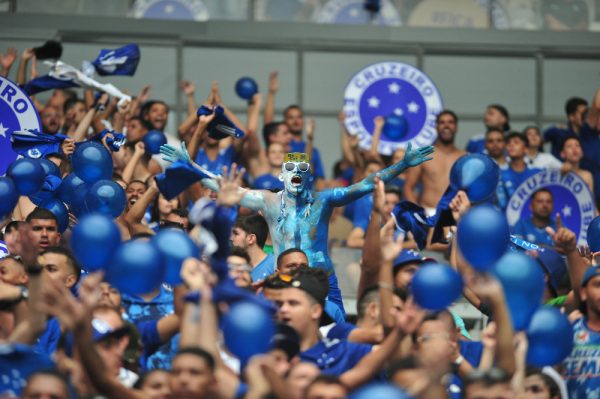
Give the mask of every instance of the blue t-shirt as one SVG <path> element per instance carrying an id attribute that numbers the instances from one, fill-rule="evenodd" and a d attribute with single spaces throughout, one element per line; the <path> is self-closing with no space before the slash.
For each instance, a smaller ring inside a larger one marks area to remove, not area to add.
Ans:
<path id="1" fill-rule="evenodd" d="M 561 148 L 563 141 L 568 137 L 577 137 L 577 135 L 570 127 L 564 128 L 566 127 L 551 126 L 545 130 L 543 134 L 545 142 L 551 142 L 551 154 L 561 161 L 562 159 L 560 156 Z"/>
<path id="2" fill-rule="evenodd" d="M 327 333 L 327 338 L 332 339 L 347 340 L 350 332 L 357 328 L 354 324 L 346 322 L 336 323 Z"/>
<path id="3" fill-rule="evenodd" d="M 250 273 L 253 282 L 259 281 L 263 280 L 275 272 L 275 258 L 272 254 L 268 254 L 266 258 L 255 267 L 253 269 Z"/>
<path id="4" fill-rule="evenodd" d="M 470 153 L 484 153 L 485 149 L 485 135 L 481 134 L 479 134 L 470 138 L 468 142 L 466 147 L 466 151 Z"/>
<path id="5" fill-rule="evenodd" d="M 584 317 L 576 321 L 573 325 L 574 334 L 573 337 L 573 348 L 571 353 L 563 362 L 564 369 L 563 374 L 569 394 L 569 399 L 583 399 L 596 398 L 600 397 L 600 332 L 592 331 L 587 325 L 587 318 Z"/>
<path id="6" fill-rule="evenodd" d="M 251 188 L 255 189 L 259 189 L 272 190 L 272 189 L 283 190 L 284 188 L 284 183 L 277 177 L 269 173 L 258 176 L 255 178 Z"/>
<path id="7" fill-rule="evenodd" d="M 496 192 L 499 206 L 503 209 L 506 209 L 511 196 L 516 190 L 520 184 L 533 175 L 541 171 L 541 169 L 527 167 L 521 172 L 517 172 L 509 167 L 508 168 L 500 170 L 500 177 Z"/>
<path id="8" fill-rule="evenodd" d="M 351 369 L 366 355 L 373 349 L 371 345 L 352 343 L 345 340 L 332 339 L 332 340 L 325 338 L 309 349 L 300 353 L 300 359 L 306 362 L 310 362 L 314 364 L 325 374 L 338 376 Z"/>
<path id="9" fill-rule="evenodd" d="M 512 234 L 528 241 L 536 244 L 541 245 L 553 246 L 554 244 L 551 236 L 545 231 L 545 226 L 544 228 L 540 228 L 535 225 L 531 217 L 526 219 L 520 219 L 517 223 L 512 229 Z M 549 227 L 556 229 L 555 223 L 552 219 Z"/>
<path id="10" fill-rule="evenodd" d="M 32 346 L 21 344 L 0 344 L 0 397 L 20 397 L 21 391 L 25 386 L 27 378 L 33 373 L 42 370 L 51 369 L 55 367 L 54 363 L 47 354 L 40 353 Z"/>
<path id="11" fill-rule="evenodd" d="M 373 206 L 373 194 L 369 194 L 362 197 L 355 201 L 354 215 L 352 220 L 353 228 L 357 227 L 361 228 L 366 233 L 368 226 Z"/>
<path id="12" fill-rule="evenodd" d="M 205 152 L 203 148 L 199 148 L 195 161 L 199 165 L 207 170 L 216 174 L 221 174 L 223 166 L 230 167 L 233 162 L 236 161 L 236 153 L 233 145 L 232 145 L 224 149 L 219 150 L 217 157 L 214 160 L 210 160 Z"/>
<path id="13" fill-rule="evenodd" d="M 161 285 L 158 295 L 147 302 L 141 297 L 123 294 L 122 299 L 122 305 L 125 310 L 127 320 L 137 325 L 143 322 L 152 321 L 156 321 L 165 316 L 174 313 L 173 300 L 173 293 Z M 155 352 L 148 356 L 144 364 L 140 364 L 144 370 L 148 370 L 160 368 L 163 369 L 170 369 L 172 360 L 178 349 L 178 340 L 174 337 L 164 344 Z"/>
<path id="14" fill-rule="evenodd" d="M 51 317 L 46 324 L 46 328 L 42 334 L 38 338 L 35 345 L 35 349 L 39 352 L 46 354 L 51 355 L 55 352 L 61 335 L 61 331 L 60 324 L 57 318 Z"/>
<path id="15" fill-rule="evenodd" d="M 581 143 L 583 151 L 583 158 L 581 162 L 581 167 L 591 172 L 594 179 L 594 193 L 596 200 L 600 199 L 600 131 L 592 129 L 586 122 L 581 128 L 580 135 Z"/>
<path id="16" fill-rule="evenodd" d="M 314 177 L 317 179 L 321 178 L 324 179 L 325 177 L 322 161 L 318 149 L 313 146 L 313 153 L 311 163 L 313 166 L 314 173 Z M 296 141 L 292 140 L 289 145 L 290 145 L 290 152 L 305 152 L 306 144 L 304 141 Z"/>

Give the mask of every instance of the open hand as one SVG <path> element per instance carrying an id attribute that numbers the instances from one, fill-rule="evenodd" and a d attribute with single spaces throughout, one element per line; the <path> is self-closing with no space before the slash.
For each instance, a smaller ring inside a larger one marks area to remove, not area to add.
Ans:
<path id="1" fill-rule="evenodd" d="M 167 161 L 172 163 L 177 161 L 181 161 L 185 163 L 192 163 L 191 159 L 185 145 L 185 142 L 181 141 L 181 147 L 179 150 L 169 144 L 165 144 L 160 147 L 160 152 L 163 156 L 163 160 Z"/>
<path id="2" fill-rule="evenodd" d="M 17 57 L 17 50 L 12 47 L 7 49 L 7 53 L 5 54 L 0 53 L 0 64 L 4 70 L 9 70 L 13 64 Z"/>
<path id="3" fill-rule="evenodd" d="M 230 207 L 238 204 L 245 193 L 240 188 L 240 187 L 243 176 L 245 172 L 244 168 L 237 169 L 237 165 L 233 163 L 229 172 L 227 166 L 223 166 L 223 172 L 221 177 L 218 181 L 219 189 L 217 200 L 218 204 Z"/>
<path id="4" fill-rule="evenodd" d="M 431 160 L 434 157 L 428 157 L 434 152 L 434 148 L 431 146 L 427 146 L 412 150 L 412 147 L 411 143 L 408 143 L 403 161 L 407 167 L 414 167 L 419 165 L 424 162 Z"/>

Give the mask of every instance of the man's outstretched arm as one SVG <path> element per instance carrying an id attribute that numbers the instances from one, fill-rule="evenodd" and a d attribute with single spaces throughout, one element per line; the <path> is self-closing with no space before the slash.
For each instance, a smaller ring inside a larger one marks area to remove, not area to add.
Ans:
<path id="1" fill-rule="evenodd" d="M 383 182 L 387 183 L 408 168 L 417 166 L 432 159 L 431 155 L 435 149 L 431 146 L 421 147 L 413 151 L 410 142 L 406 150 L 406 155 L 402 161 L 392 165 L 377 173 L 368 176 L 359 182 L 345 188 L 337 188 L 330 191 L 330 201 L 333 206 L 342 206 L 347 204 L 374 190 L 374 179 L 377 174 Z"/>

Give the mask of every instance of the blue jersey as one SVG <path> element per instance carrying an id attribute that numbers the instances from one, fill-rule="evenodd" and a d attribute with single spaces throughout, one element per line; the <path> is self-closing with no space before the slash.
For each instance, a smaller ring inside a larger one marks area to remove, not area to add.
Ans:
<path id="1" fill-rule="evenodd" d="M 272 190 L 272 189 L 283 190 L 284 186 L 283 182 L 279 180 L 279 178 L 269 173 L 258 176 L 255 178 L 251 188 L 255 189 L 259 189 Z"/>
<path id="2" fill-rule="evenodd" d="M 571 353 L 563 362 L 564 369 L 563 374 L 569 393 L 569 399 L 579 399 L 600 398 L 600 332 L 595 332 L 588 328 L 585 317 L 576 321 L 573 325 L 574 334 L 573 337 L 573 348 Z"/>
<path id="3" fill-rule="evenodd" d="M 53 362 L 47 354 L 37 352 L 33 346 L 21 344 L 0 344 L 0 397 L 20 397 L 21 391 L 24 387 L 27 379 L 32 373 L 42 370 L 51 369 L 55 366 Z"/>
<path id="4" fill-rule="evenodd" d="M 313 152 L 312 159 L 310 160 L 313 167 L 314 172 L 313 174 L 316 179 L 325 178 L 323 166 L 320 154 L 317 148 L 313 147 Z M 305 152 L 306 144 L 304 141 L 296 141 L 292 140 L 289 145 L 290 145 L 290 152 Z"/>
<path id="5" fill-rule="evenodd" d="M 533 223 L 533 219 L 531 217 L 526 219 L 520 219 L 517 223 L 512 229 L 512 234 L 528 241 L 540 245 L 546 245 L 552 247 L 554 244 L 551 236 L 545 231 L 545 227 L 538 227 Z M 549 226 L 556 230 L 555 222 L 552 219 Z"/>
<path id="6" fill-rule="evenodd" d="M 484 153 L 485 151 L 485 135 L 481 134 L 471 137 L 468 142 L 466 147 L 466 151 L 470 153 Z"/>
<path id="7" fill-rule="evenodd" d="M 216 174 L 221 174 L 223 166 L 230 167 L 232 163 L 236 161 L 236 155 L 234 147 L 232 145 L 224 149 L 220 149 L 217 156 L 214 160 L 210 160 L 205 152 L 202 148 L 199 149 L 195 160 L 196 163 L 205 169 Z"/>
<path id="8" fill-rule="evenodd" d="M 346 322 L 336 323 L 327 333 L 327 339 L 334 339 L 347 340 L 349 335 L 353 330 L 357 328 L 354 324 Z"/>
<path id="9" fill-rule="evenodd" d="M 275 258 L 272 254 L 268 254 L 266 258 L 262 261 L 250 272 L 253 283 L 254 282 L 263 280 L 275 272 Z"/>
<path id="10" fill-rule="evenodd" d="M 583 150 L 583 158 L 581 162 L 581 167 L 591 172 L 594 179 L 594 194 L 597 202 L 600 198 L 600 131 L 592 129 L 587 123 L 584 123 L 580 132 L 581 145 Z"/>
<path id="11" fill-rule="evenodd" d="M 577 137 L 577 133 L 576 133 L 569 127 L 551 126 L 544 131 L 543 136 L 545 142 L 551 142 L 551 151 L 552 155 L 558 159 L 562 159 L 560 156 L 561 148 L 562 144 L 566 138 L 571 137 Z"/>
<path id="12" fill-rule="evenodd" d="M 174 313 L 173 300 L 173 293 L 161 285 L 158 295 L 147 302 L 141 297 L 123 294 L 122 299 L 122 304 L 125 310 L 127 320 L 137 325 L 143 322 L 152 321 L 156 321 L 165 316 Z M 154 369 L 159 368 L 166 369 L 170 369 L 172 359 L 177 351 L 177 340 L 175 337 L 163 345 L 154 353 L 148 356 L 145 363 L 141 365 L 143 369 Z"/>
<path id="13" fill-rule="evenodd" d="M 38 352 L 44 353 L 50 355 L 54 353 L 58 345 L 59 340 L 61 335 L 61 330 L 60 325 L 57 318 L 53 317 L 48 320 L 46 324 L 46 328 L 42 334 L 38 338 L 36 342 L 35 347 Z"/>
<path id="14" fill-rule="evenodd" d="M 500 177 L 496 192 L 499 206 L 505 210 L 512 195 L 523 181 L 542 170 L 535 168 L 530 168 L 526 167 L 522 172 L 517 172 L 509 167 L 508 168 L 500 170 Z"/>
<path id="15" fill-rule="evenodd" d="M 300 359 L 305 362 L 309 362 L 315 364 L 325 374 L 338 376 L 351 369 L 366 355 L 372 350 L 372 346 L 364 344 L 351 343 L 345 340 L 341 340 L 335 339 L 331 340 L 326 338 L 320 341 L 314 346 L 304 352 L 300 352 Z"/>

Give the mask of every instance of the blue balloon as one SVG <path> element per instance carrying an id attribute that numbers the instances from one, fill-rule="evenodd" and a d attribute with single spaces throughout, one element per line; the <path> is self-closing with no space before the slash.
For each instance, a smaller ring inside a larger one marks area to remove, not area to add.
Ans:
<path id="1" fill-rule="evenodd" d="M 588 227 L 587 232 L 587 242 L 592 252 L 596 252 L 600 251 L 600 216 L 594 218 Z"/>
<path id="2" fill-rule="evenodd" d="M 450 184 L 453 189 L 458 190 L 464 190 L 469 198 L 471 202 L 479 202 L 488 198 L 495 192 L 498 182 L 500 174 L 499 166 L 487 155 L 474 153 L 465 155 L 459 158 L 453 165 L 450 172 Z"/>
<path id="3" fill-rule="evenodd" d="M 445 309 L 457 299 L 462 294 L 463 288 L 463 281 L 461 276 L 453 269 L 446 265 L 430 263 L 424 265 L 415 273 L 411 282 L 411 292 L 416 303 L 420 306 L 426 309 L 435 311 Z"/>
<path id="4" fill-rule="evenodd" d="M 5 216 L 12 212 L 18 201 L 19 197 L 14 183 L 12 179 L 8 177 L 0 177 L 0 218 Z"/>
<path id="5" fill-rule="evenodd" d="M 250 77 L 242 77 L 236 82 L 235 89 L 237 95 L 241 98 L 247 100 L 251 100 L 254 95 L 258 92 L 258 86 L 255 80 Z"/>
<path id="6" fill-rule="evenodd" d="M 19 195 L 32 195 L 39 191 L 44 183 L 45 173 L 44 169 L 38 159 L 23 158 L 13 162 L 9 167 L 5 175 L 9 177 L 13 180 L 16 189 Z"/>
<path id="7" fill-rule="evenodd" d="M 254 355 L 267 352 L 270 347 L 270 341 L 275 332 L 275 328 L 273 320 L 270 314 L 263 307 L 251 302 L 238 302 L 231 307 L 229 311 L 223 318 L 222 326 L 226 347 L 239 359 L 243 365 Z"/>
<path id="8" fill-rule="evenodd" d="M 373 383 L 360 388 L 349 395 L 349 399 L 410 399 L 409 395 L 394 385 L 386 383 Z"/>
<path id="9" fill-rule="evenodd" d="M 72 158 L 72 165 L 74 173 L 84 181 L 88 183 L 92 183 L 104 179 L 111 179 L 113 171 L 113 164 L 110 152 L 99 143 L 92 141 L 87 141 L 77 146 Z"/>
<path id="10" fill-rule="evenodd" d="M 160 147 L 168 142 L 163 132 L 156 130 L 150 130 L 143 138 L 143 142 L 145 146 L 145 151 L 149 154 L 156 154 L 160 153 Z"/>
<path id="11" fill-rule="evenodd" d="M 408 121 L 402 116 L 393 114 L 385 117 L 385 123 L 383 127 L 382 132 L 385 136 L 391 140 L 396 141 L 401 141 L 405 136 L 408 133 L 409 127 Z"/>
<path id="12" fill-rule="evenodd" d="M 126 197 L 125 192 L 121 186 L 112 180 L 100 180 L 92 185 L 87 191 L 85 198 L 85 207 L 87 212 L 98 212 L 107 215 L 111 215 L 114 217 L 118 217 L 124 211 L 126 204 Z"/>
<path id="13" fill-rule="evenodd" d="M 126 242 L 117 248 L 108 264 L 105 277 L 106 281 L 124 293 L 132 295 L 140 295 L 152 292 L 159 287 L 162 282 L 164 275 L 164 267 L 159 253 L 149 241 L 139 240 L 140 239 Z"/>
<path id="14" fill-rule="evenodd" d="M 542 306 L 535 312 L 527 329 L 528 349 L 526 361 L 528 365 L 532 365 L 537 367 L 552 366 L 560 363 L 571 353 L 573 346 L 573 328 L 566 316 L 561 313 L 558 309 L 548 306 Z"/>
<path id="15" fill-rule="evenodd" d="M 73 196 L 77 188 L 85 184 L 85 182 L 81 179 L 74 173 L 69 173 L 63 180 L 57 192 L 57 197 L 67 204 L 71 204 L 74 200 Z"/>
<path id="16" fill-rule="evenodd" d="M 506 218 L 502 213 L 491 206 L 485 205 L 481 205 L 473 208 L 466 213 L 459 222 L 457 236 L 458 244 L 463 256 L 474 268 L 480 271 L 485 271 L 491 267 L 505 253 L 509 246 L 510 241 L 509 228 Z"/>
<path id="17" fill-rule="evenodd" d="M 186 258 L 192 257 L 199 258 L 199 249 L 186 233 L 178 229 L 169 228 L 161 230 L 152 238 L 151 242 L 162 256 L 163 261 L 165 264 L 165 282 L 172 285 L 178 285 L 182 283 L 180 275 L 181 265 Z"/>
<path id="18" fill-rule="evenodd" d="M 86 271 L 91 272 L 105 268 L 113 255 L 121 244 L 121 235 L 117 226 L 110 217 L 102 214 L 89 214 L 82 217 L 73 229 L 70 242 L 73 253 L 78 261 Z"/>
<path id="19" fill-rule="evenodd" d="M 545 287 L 544 276 L 540 266 L 530 257 L 523 253 L 509 252 L 499 260 L 492 270 L 493 274 L 498 278 L 503 287 L 508 307 L 509 308 L 514 329 L 518 331 L 526 329 L 533 315 L 542 302 Z"/>
<path id="20" fill-rule="evenodd" d="M 40 158 L 39 161 L 45 172 L 45 175 L 53 175 L 57 177 L 61 178 L 61 173 L 59 167 L 53 162 L 45 158 Z"/>
<path id="21" fill-rule="evenodd" d="M 60 199 L 56 198 L 51 198 L 42 202 L 39 206 L 48 210 L 54 214 L 57 218 L 58 222 L 58 228 L 60 233 L 62 233 L 68 228 L 69 220 L 68 210 L 64 203 Z"/>

